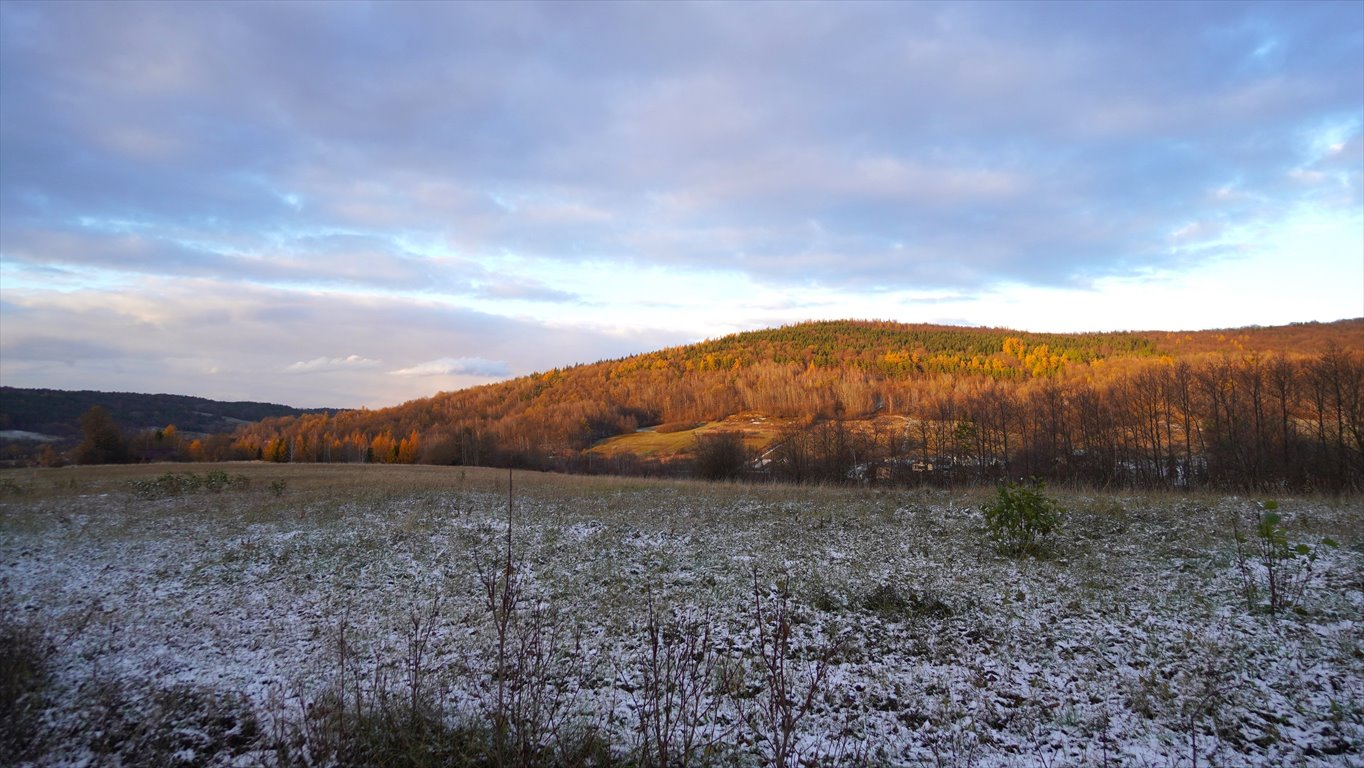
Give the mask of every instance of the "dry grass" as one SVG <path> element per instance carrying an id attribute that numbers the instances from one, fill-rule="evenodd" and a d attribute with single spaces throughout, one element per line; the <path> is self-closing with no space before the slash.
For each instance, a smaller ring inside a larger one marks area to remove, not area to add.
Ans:
<path id="1" fill-rule="evenodd" d="M 610 458 L 629 453 L 644 458 L 666 460 L 683 456 L 690 453 L 698 436 L 716 432 L 739 432 L 743 434 L 745 446 L 752 452 L 759 453 L 766 450 L 776 443 L 782 431 L 793 420 L 772 418 L 751 414 L 739 414 L 720 421 L 702 423 L 692 429 L 676 431 L 643 431 L 605 439 L 588 450 L 590 454 Z"/>

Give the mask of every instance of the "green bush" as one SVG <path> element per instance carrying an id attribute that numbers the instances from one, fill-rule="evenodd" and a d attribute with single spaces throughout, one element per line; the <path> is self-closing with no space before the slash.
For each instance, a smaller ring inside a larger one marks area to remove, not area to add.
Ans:
<path id="1" fill-rule="evenodd" d="M 1273 615 L 1292 607 L 1298 607 L 1311 579 L 1315 563 L 1322 547 L 1333 548 L 1339 544 L 1331 538 L 1324 538 L 1315 546 L 1290 540 L 1276 501 L 1268 500 L 1251 509 L 1247 514 L 1250 532 L 1243 532 L 1241 514 L 1233 516 L 1233 533 L 1236 545 L 1236 559 L 1248 608 L 1253 611 L 1264 610 Z"/>
<path id="2" fill-rule="evenodd" d="M 1024 484 L 1003 484 L 998 487 L 998 497 L 993 503 L 982 506 L 988 532 L 1002 551 L 1010 555 L 1034 554 L 1041 550 L 1043 538 L 1055 532 L 1059 528 L 1062 509 L 1056 501 L 1043 493 L 1044 483 L 1035 477 Z"/>

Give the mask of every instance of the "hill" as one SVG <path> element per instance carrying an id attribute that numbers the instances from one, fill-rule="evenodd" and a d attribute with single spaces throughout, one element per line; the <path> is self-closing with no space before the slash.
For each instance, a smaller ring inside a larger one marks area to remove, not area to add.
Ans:
<path id="1" fill-rule="evenodd" d="M 908 479 L 965 477 L 981 480 L 1030 474 L 1092 482 L 1166 486 L 1205 483 L 1262 487 L 1272 482 L 1314 487 L 1356 486 L 1364 468 L 1364 375 L 1364 318 L 1343 321 L 1209 331 L 1036 334 L 1008 330 L 856 321 L 815 322 L 744 333 L 625 358 L 558 369 L 486 386 L 444 393 L 385 409 L 269 419 L 238 431 L 234 455 L 284 461 L 366 461 L 529 466 L 570 470 L 645 472 L 690 471 L 681 460 L 725 441 L 704 436 L 648 440 L 672 451 L 630 450 L 620 439 L 651 427 L 665 436 L 754 414 L 780 425 L 756 433 L 739 426 L 709 433 L 737 432 L 741 457 L 766 456 L 748 469 L 799 480 L 843 481 L 851 477 Z"/>
<path id="2" fill-rule="evenodd" d="M 102 406 L 125 431 L 135 432 L 175 425 L 182 435 L 228 433 L 243 425 L 273 417 L 283 417 L 326 412 L 321 409 L 307 410 L 260 402 L 225 402 L 180 395 L 14 388 L 0 386 L 0 432 L 26 432 L 53 438 L 76 438 L 81 434 L 80 417 L 93 406 Z"/>

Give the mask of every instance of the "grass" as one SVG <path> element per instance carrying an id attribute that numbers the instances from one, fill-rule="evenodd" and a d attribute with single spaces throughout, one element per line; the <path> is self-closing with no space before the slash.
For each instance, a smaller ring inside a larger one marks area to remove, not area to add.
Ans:
<path id="1" fill-rule="evenodd" d="M 782 759 L 829 765 L 1349 765 L 1364 739 L 1364 659 L 1357 636 L 1364 614 L 1364 524 L 1357 499 L 1279 499 L 1293 541 L 1335 537 L 1342 546 L 1323 552 L 1297 611 L 1276 617 L 1246 610 L 1229 520 L 1248 500 L 1211 495 L 1056 493 L 1066 517 L 1045 557 L 1003 555 L 987 535 L 981 510 L 994 489 L 809 488 L 514 473 L 510 505 L 505 469 L 245 464 L 161 465 L 6 471 L 15 490 L 0 496 L 0 580 L 4 581 L 14 696 L 32 726 L 20 740 L 35 763 L 449 765 L 759 765 Z M 248 482 L 218 491 L 139 496 L 138 483 L 219 470 Z"/>
<path id="2" fill-rule="evenodd" d="M 41 627 L 25 619 L 17 610 L 11 595 L 5 590 L 0 596 L 0 752 L 19 760 L 39 753 L 43 746 L 42 715 L 49 705 L 52 672 L 51 667 L 55 649 Z"/>

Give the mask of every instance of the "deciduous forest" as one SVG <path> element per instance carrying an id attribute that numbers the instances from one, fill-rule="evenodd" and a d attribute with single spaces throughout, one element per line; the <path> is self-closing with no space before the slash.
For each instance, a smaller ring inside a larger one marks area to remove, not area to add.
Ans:
<path id="1" fill-rule="evenodd" d="M 268 419 L 187 451 L 195 459 L 257 458 L 285 462 L 374 462 L 520 466 L 559 470 L 759 476 L 801 482 L 982 483 L 1027 476 L 1106 487 L 1358 490 L 1364 481 L 1364 319 L 1331 323 L 1184 333 L 1029 334 L 1005 330 L 844 321 L 809 323 L 741 334 L 637 356 L 561 369 L 405 403 L 391 408 Z M 627 456 L 596 462 L 587 449 L 606 438 L 652 427 L 677 429 L 747 413 L 772 418 L 782 427 L 757 449 L 736 452 L 721 439 L 696 440 L 685 454 L 648 460 Z M 712 448 L 733 460 L 706 454 Z"/>

